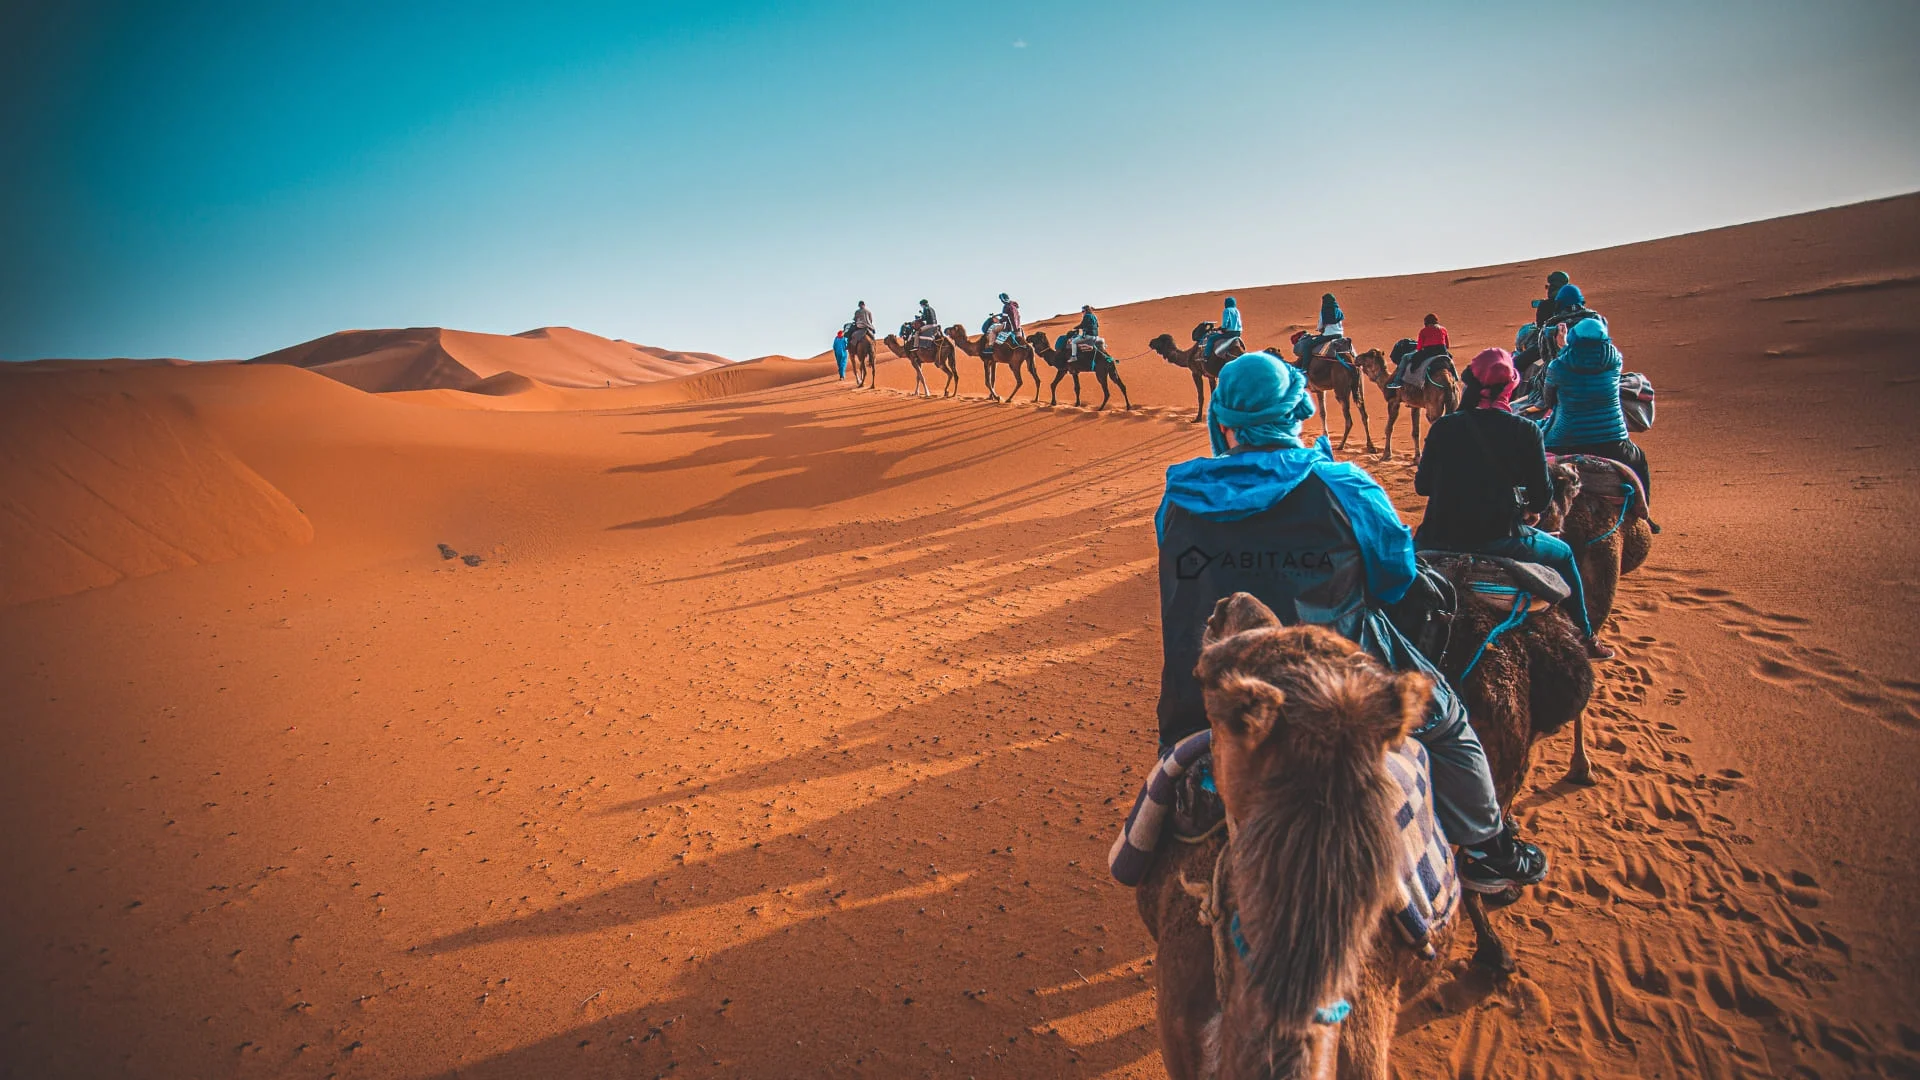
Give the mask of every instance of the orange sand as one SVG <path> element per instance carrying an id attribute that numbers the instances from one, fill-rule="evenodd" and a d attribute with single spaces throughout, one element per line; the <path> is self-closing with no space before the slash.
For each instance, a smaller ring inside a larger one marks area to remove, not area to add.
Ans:
<path id="1" fill-rule="evenodd" d="M 529 385 L 374 396 L 293 366 L 225 365 L 0 374 L 4 588 L 76 593 L 0 608 L 0 685 L 7 707 L 0 1058 L 18 1076 L 1157 1076 L 1147 938 L 1103 854 L 1151 751 L 1158 640 L 1150 521 L 1164 465 L 1204 451 L 1186 374 L 1148 356 L 1122 365 L 1141 408 L 1131 415 L 849 392 L 820 361 L 774 360 L 595 394 L 508 366 Z M 1915 884 L 1915 491 L 1905 429 L 1917 403 L 1904 346 L 1920 331 L 1920 198 L 1907 198 L 1533 264 L 1336 285 L 1361 346 L 1383 345 L 1435 310 L 1462 346 L 1508 339 L 1548 268 L 1565 267 L 1611 317 L 1630 363 L 1660 387 L 1660 428 L 1646 436 L 1665 535 L 1624 590 L 1594 708 L 1598 787 L 1557 786 L 1567 740 L 1546 744 L 1523 819 L 1556 860 L 1548 883 L 1496 916 L 1520 951 L 1520 975 L 1497 984 L 1463 967 L 1403 1014 L 1396 1059 L 1405 1076 L 1911 1075 L 1920 1068 Z M 1215 310 L 1213 296 L 1173 298 L 1102 312 L 1119 356 Z M 1322 284 L 1236 291 L 1258 342 L 1311 314 Z M 112 576 L 52 541 L 16 548 L 14 536 L 94 537 Z M 1416 513 L 1406 459 L 1368 466 Z M 904 391 L 909 369 L 888 362 L 881 386 Z M 962 360 L 965 393 L 980 394 L 979 364 Z M 444 407 L 526 399 L 538 409 Z"/>

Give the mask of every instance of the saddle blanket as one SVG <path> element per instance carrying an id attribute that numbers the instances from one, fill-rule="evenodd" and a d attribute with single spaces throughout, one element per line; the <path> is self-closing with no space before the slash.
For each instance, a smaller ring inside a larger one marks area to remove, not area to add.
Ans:
<path id="1" fill-rule="evenodd" d="M 1404 796 L 1394 816 L 1402 845 L 1403 865 L 1398 884 L 1402 896 L 1393 920 L 1408 944 L 1425 950 L 1430 934 L 1450 920 L 1462 896 L 1452 852 L 1433 811 L 1428 752 L 1419 742 L 1409 737 L 1387 752 L 1387 767 Z M 1108 856 L 1110 873 L 1123 885 L 1136 888 L 1143 880 L 1166 833 L 1180 782 L 1191 771 L 1210 768 L 1210 729 L 1185 738 L 1160 759 L 1147 778 Z"/>
<path id="2" fill-rule="evenodd" d="M 1092 352 L 1097 353 L 1105 351 L 1105 339 L 1101 337 L 1088 337 L 1083 336 L 1069 339 L 1075 352 Z"/>

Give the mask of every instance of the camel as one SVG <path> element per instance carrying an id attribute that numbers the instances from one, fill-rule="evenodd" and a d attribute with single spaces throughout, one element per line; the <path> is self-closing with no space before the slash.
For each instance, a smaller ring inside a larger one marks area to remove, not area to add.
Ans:
<path id="1" fill-rule="evenodd" d="M 1204 421 L 1206 403 L 1212 391 L 1217 388 L 1218 376 L 1225 363 L 1245 353 L 1244 341 L 1236 337 L 1227 342 L 1227 350 L 1232 354 L 1222 357 L 1202 357 L 1201 352 L 1204 342 L 1196 342 L 1187 349 L 1177 349 L 1172 335 L 1162 333 L 1149 342 L 1149 348 L 1160 355 L 1170 364 L 1191 369 L 1197 400 L 1195 423 Z"/>
<path id="2" fill-rule="evenodd" d="M 1400 1003 L 1423 988 L 1446 963 L 1455 923 L 1449 920 L 1431 931 L 1426 954 L 1405 943 L 1391 923 L 1403 901 L 1399 883 L 1406 858 L 1394 814 L 1402 804 L 1400 785 L 1389 772 L 1388 753 L 1426 718 L 1431 687 L 1421 674 L 1395 675 L 1340 635 L 1316 626 L 1285 627 L 1259 600 L 1243 592 L 1218 602 L 1208 623 L 1199 668 L 1211 724 L 1211 769 L 1226 823 L 1159 853 L 1136 893 L 1140 914 L 1157 943 L 1154 971 L 1162 1058 L 1172 1080 L 1207 1077 L 1386 1078 Z"/>
<path id="3" fill-rule="evenodd" d="M 875 364 L 874 338 L 872 331 L 864 327 L 859 327 L 849 332 L 847 339 L 848 355 L 856 378 L 855 389 L 870 385 L 873 381 Z"/>
<path id="4" fill-rule="evenodd" d="M 915 394 L 931 398 L 931 392 L 922 370 L 922 364 L 931 363 L 947 378 L 943 390 L 943 397 L 951 397 L 958 391 L 959 381 L 952 342 L 937 331 L 923 348 L 918 338 L 911 347 L 895 335 L 889 334 L 883 339 L 886 345 L 895 355 L 910 360 L 916 379 Z"/>
<path id="5" fill-rule="evenodd" d="M 1034 402 L 1038 401 L 1040 389 L 1035 360 L 1035 350 L 1030 342 L 1017 345 L 1006 343 L 996 343 L 989 347 L 984 334 L 978 339 L 971 338 L 960 323 L 946 329 L 946 335 L 960 351 L 969 355 L 981 357 L 990 399 L 994 401 L 1003 400 L 997 393 L 997 367 L 1003 363 L 1011 369 L 1016 381 L 1006 400 L 1012 400 L 1023 384 L 1022 369 L 1023 363 L 1034 384 Z"/>
<path id="6" fill-rule="evenodd" d="M 1366 453 L 1374 453 L 1376 448 L 1372 439 L 1362 384 L 1356 369 L 1350 368 L 1334 357 L 1314 355 L 1306 363 L 1307 386 L 1315 393 L 1317 409 L 1322 422 L 1323 438 L 1329 435 L 1325 402 L 1326 392 L 1332 391 L 1343 410 L 1344 428 L 1338 448 L 1344 450 L 1350 436 L 1354 409 L 1358 409 L 1367 442 Z"/>
<path id="7" fill-rule="evenodd" d="M 1385 356 L 1376 348 L 1356 356 L 1356 366 L 1372 381 L 1380 387 L 1388 405 L 1384 447 L 1381 453 L 1383 460 L 1392 458 L 1391 437 L 1403 401 L 1410 406 L 1415 462 L 1420 458 L 1420 425 L 1423 411 L 1430 422 L 1456 409 L 1459 403 L 1459 385 L 1457 377 L 1449 364 L 1431 363 L 1427 368 L 1425 386 L 1417 389 L 1404 388 L 1390 392 L 1385 389 L 1391 377 Z"/>
<path id="8" fill-rule="evenodd" d="M 1526 620 L 1489 641 L 1488 636 L 1512 614 L 1514 599 L 1510 594 L 1481 592 L 1473 583 L 1512 584 L 1506 572 L 1485 556 L 1427 551 L 1420 560 L 1452 581 L 1458 597 L 1446 650 L 1435 662 L 1460 696 L 1483 747 L 1504 813 L 1529 778 L 1532 744 L 1574 722 L 1575 751 L 1567 780 L 1587 783 L 1591 773 L 1585 750 L 1584 711 L 1593 691 L 1593 674 L 1580 631 L 1560 607 L 1536 599 Z M 1466 905 L 1477 934 L 1476 963 L 1504 972 L 1514 970 L 1512 956 L 1491 925 L 1481 897 L 1469 891 Z"/>
<path id="9" fill-rule="evenodd" d="M 1131 410 L 1130 397 L 1113 358 L 1103 352 L 1096 359 L 1084 360 L 1072 356 L 1064 338 L 1057 348 L 1043 331 L 1034 331 L 1029 336 L 1029 342 L 1038 357 L 1054 367 L 1057 371 L 1049 388 L 1050 405 L 1057 405 L 1057 388 L 1060 382 L 1070 374 L 1073 378 L 1075 407 L 1082 405 L 1079 375 L 1088 371 L 1095 375 L 1103 392 L 1103 401 L 1095 408 L 1104 410 L 1110 401 L 1109 380 L 1121 390 L 1126 409 Z"/>
<path id="10" fill-rule="evenodd" d="M 1628 469 L 1604 458 L 1577 456 L 1556 460 L 1553 469 L 1556 485 L 1555 503 L 1542 516 L 1540 527 L 1556 533 L 1573 548 L 1584 586 L 1584 597 L 1591 625 L 1598 631 L 1611 615 L 1620 576 L 1638 569 L 1649 556 L 1654 534 L 1651 520 L 1637 512 L 1624 483 L 1641 486 Z M 1640 493 L 1639 505 L 1644 508 L 1644 493 Z"/>

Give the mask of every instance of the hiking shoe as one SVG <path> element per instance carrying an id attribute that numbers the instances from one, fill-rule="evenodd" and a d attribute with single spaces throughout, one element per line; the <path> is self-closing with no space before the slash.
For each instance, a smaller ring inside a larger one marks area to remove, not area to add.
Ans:
<path id="1" fill-rule="evenodd" d="M 1472 891 L 1484 894 L 1497 894 L 1515 886 L 1535 885 L 1544 879 L 1548 868 L 1547 858 L 1539 848 L 1516 837 L 1510 822 L 1500 834 L 1483 844 L 1462 848 L 1459 872 L 1462 885 Z"/>
<path id="2" fill-rule="evenodd" d="M 1586 643 L 1586 654 L 1591 659 L 1603 660 L 1615 658 L 1616 652 L 1596 638 L 1590 638 Z"/>
<path id="3" fill-rule="evenodd" d="M 1393 391 L 1402 389 L 1402 383 L 1397 380 L 1388 382 L 1384 389 L 1388 391 Z"/>

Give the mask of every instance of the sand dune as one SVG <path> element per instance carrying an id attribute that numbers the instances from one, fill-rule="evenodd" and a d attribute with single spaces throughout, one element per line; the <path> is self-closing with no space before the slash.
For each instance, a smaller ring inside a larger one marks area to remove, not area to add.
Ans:
<path id="1" fill-rule="evenodd" d="M 509 372 L 554 388 L 620 387 L 683 376 L 728 364 L 724 358 L 704 353 L 677 352 L 602 338 L 566 327 L 545 327 L 510 336 L 430 328 L 343 331 L 248 360 L 252 364 L 289 364 L 306 368 L 369 392 L 448 389 L 471 392 L 493 377 Z"/>
<path id="2" fill-rule="evenodd" d="M 918 1075 L 1143 1077 L 1158 1075 L 1147 937 L 1102 857 L 1152 753 L 1158 632 L 1151 521 L 1165 465 L 1205 451 L 1186 374 L 1150 357 L 1125 360 L 1134 413 L 985 404 L 978 363 L 963 361 L 963 401 L 910 401 L 906 365 L 882 363 L 880 392 L 850 393 L 824 361 L 775 359 L 598 392 L 465 366 L 485 390 L 369 394 L 285 364 L 139 369 L 45 390 L 0 437 L 10 476 L 79 458 L 111 429 L 147 432 L 98 469 L 222 492 L 205 506 L 271 524 L 276 491 L 311 524 L 312 540 L 0 609 L 0 684 L 11 707 L 0 768 L 0 850 L 14 886 L 0 893 L 0 1056 L 20 1075 L 485 1077 Z M 1563 786 L 1566 739 L 1548 741 L 1519 813 L 1556 861 L 1547 883 L 1496 915 L 1523 968 L 1499 983 L 1458 964 L 1403 1014 L 1395 1057 L 1400 1076 L 1915 1075 L 1920 1056 L 1908 1004 L 1920 997 L 1916 847 L 1915 480 L 1908 419 L 1920 402 L 1904 353 L 1919 332 L 1920 199 L 1912 197 L 1537 263 L 1336 285 L 1362 347 L 1383 345 L 1435 310 L 1463 346 L 1507 340 L 1550 267 L 1573 272 L 1662 393 L 1661 427 L 1646 436 L 1664 532 L 1646 569 L 1626 579 L 1591 715 L 1598 786 Z M 1214 313 L 1217 293 L 1104 310 L 1119 356 Z M 135 506 L 136 484 L 85 476 L 0 494 L 47 521 L 88 521 L 94 489 Z M 1322 284 L 1235 290 L 1258 342 L 1311 315 Z M 1368 464 L 1408 515 L 1419 511 L 1405 456 Z"/>
<path id="3" fill-rule="evenodd" d="M 219 561 L 307 542 L 313 534 L 305 515 L 208 432 L 185 399 L 168 393 L 134 396 L 95 369 L 70 372 L 13 372 L 0 378 L 0 471 L 8 478 L 0 497 L 0 606 L 53 596 L 165 570 Z"/>

